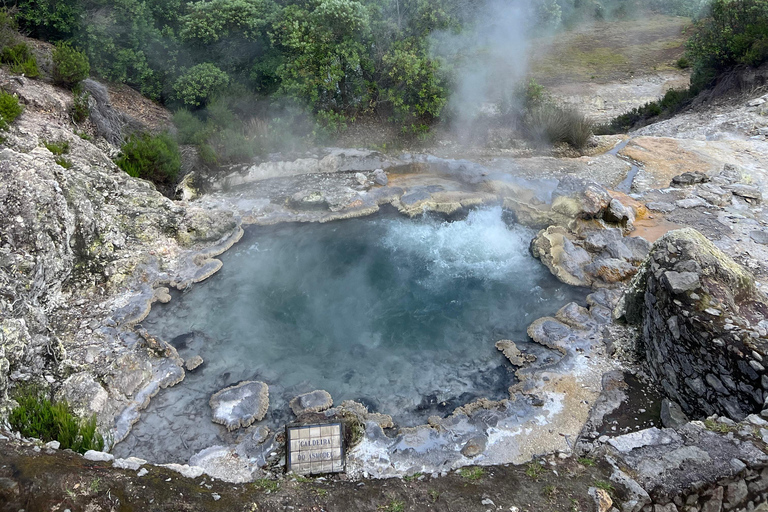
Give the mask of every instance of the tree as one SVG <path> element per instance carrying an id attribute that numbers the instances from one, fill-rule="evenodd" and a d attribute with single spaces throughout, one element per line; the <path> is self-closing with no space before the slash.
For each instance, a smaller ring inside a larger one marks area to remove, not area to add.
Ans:
<path id="1" fill-rule="evenodd" d="M 223 71 L 213 64 L 209 63 L 203 63 L 192 67 L 185 72 L 175 81 L 174 88 L 177 99 L 188 106 L 195 107 L 201 107 L 208 103 L 213 97 L 218 92 L 229 84 L 229 76 Z"/>

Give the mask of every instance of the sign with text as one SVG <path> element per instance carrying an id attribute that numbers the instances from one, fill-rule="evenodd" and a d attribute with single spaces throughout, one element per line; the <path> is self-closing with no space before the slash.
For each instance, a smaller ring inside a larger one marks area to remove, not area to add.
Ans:
<path id="1" fill-rule="evenodd" d="M 305 475 L 344 472 L 345 468 L 345 458 L 343 442 L 343 429 L 341 423 L 292 426 L 286 426 L 287 470 L 300 475 Z"/>

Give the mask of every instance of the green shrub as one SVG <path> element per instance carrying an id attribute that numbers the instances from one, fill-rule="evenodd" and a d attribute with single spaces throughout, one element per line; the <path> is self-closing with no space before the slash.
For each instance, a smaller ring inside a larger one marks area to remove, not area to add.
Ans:
<path id="1" fill-rule="evenodd" d="M 691 67 L 691 63 L 687 57 L 683 56 L 676 61 L 675 65 L 680 69 L 687 69 Z"/>
<path id="2" fill-rule="evenodd" d="M 541 142 L 553 144 L 560 143 L 566 143 L 577 149 L 581 149 L 585 147 L 593 133 L 593 123 L 582 114 L 574 109 L 561 107 L 552 103 L 543 103 L 528 110 L 524 118 L 524 127 L 527 134 L 534 142 Z"/>
<path id="3" fill-rule="evenodd" d="M 4 47 L 0 55 L 0 60 L 10 65 L 11 72 L 18 74 L 23 74 L 30 78 L 37 78 L 40 74 L 36 58 L 29 47 L 26 43 L 20 43 L 13 46 Z"/>
<path id="4" fill-rule="evenodd" d="M 757 66 L 768 59 L 768 0 L 714 0 L 709 11 L 709 15 L 696 22 L 694 34 L 688 42 L 688 56 L 695 62 L 691 85 L 698 91 L 710 85 L 717 75 L 737 65 Z"/>
<path id="5" fill-rule="evenodd" d="M 4 48 L 12 45 L 18 40 L 17 31 L 17 26 L 14 18 L 6 9 L 0 9 L 0 48 Z"/>
<path id="6" fill-rule="evenodd" d="M 70 149 L 70 145 L 68 141 L 64 141 L 60 142 L 47 142 L 43 145 L 52 153 L 57 156 L 60 156 L 69 152 Z"/>
<path id="7" fill-rule="evenodd" d="M 173 122 L 177 129 L 177 136 L 179 144 L 201 145 L 206 141 L 209 135 L 209 130 L 205 123 L 194 114 L 186 109 L 180 109 L 174 113 Z"/>
<path id="8" fill-rule="evenodd" d="M 41 393 L 30 388 L 26 388 L 19 391 L 14 398 L 19 405 L 10 412 L 9 419 L 10 426 L 24 436 L 37 438 L 47 442 L 56 440 L 60 442 L 62 449 L 69 449 L 81 453 L 91 450 L 103 451 L 105 445 L 104 438 L 97 432 L 95 415 L 87 420 L 82 420 L 74 416 L 70 411 L 66 402 L 53 402 Z"/>
<path id="9" fill-rule="evenodd" d="M 190 68 L 175 81 L 174 85 L 174 89 L 177 99 L 186 105 L 193 107 L 198 107 L 206 105 L 216 93 L 222 90 L 229 82 L 229 76 L 223 71 L 213 64 L 209 63 L 202 63 Z"/>
<path id="10" fill-rule="evenodd" d="M 86 120 L 90 115 L 89 99 L 90 95 L 82 89 L 79 83 L 73 89 L 73 104 L 71 108 L 71 114 L 72 118 L 75 123 L 80 123 Z"/>
<path id="11" fill-rule="evenodd" d="M 0 129 L 5 130 L 23 111 L 23 106 L 19 104 L 18 98 L 16 96 L 4 91 L 0 91 Z"/>
<path id="12" fill-rule="evenodd" d="M 114 161 L 118 166 L 131 176 L 146 179 L 160 185 L 172 184 L 177 177 L 181 164 L 181 157 L 177 143 L 167 132 L 156 135 L 146 133 L 139 135 L 134 135 L 121 147 L 121 155 Z"/>
<path id="13" fill-rule="evenodd" d="M 66 43 L 57 43 L 52 55 L 53 65 L 53 78 L 56 83 L 70 88 L 89 76 L 90 70 L 90 66 L 87 55 Z"/>

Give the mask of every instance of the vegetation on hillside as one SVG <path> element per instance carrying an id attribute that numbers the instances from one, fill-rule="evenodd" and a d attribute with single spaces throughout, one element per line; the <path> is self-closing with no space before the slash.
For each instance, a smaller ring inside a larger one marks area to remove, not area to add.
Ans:
<path id="1" fill-rule="evenodd" d="M 697 95 L 713 86 L 717 79 L 725 73 L 740 67 L 756 67 L 768 62 L 768 0 L 713 0 L 710 6 L 695 20 L 693 34 L 687 43 L 687 55 L 678 61 L 678 66 L 682 68 L 693 67 L 690 88 L 682 90 L 670 90 L 660 100 L 644 105 L 616 118 L 607 125 L 598 127 L 597 133 L 619 133 L 646 124 L 659 117 L 669 117 L 686 107 Z"/>

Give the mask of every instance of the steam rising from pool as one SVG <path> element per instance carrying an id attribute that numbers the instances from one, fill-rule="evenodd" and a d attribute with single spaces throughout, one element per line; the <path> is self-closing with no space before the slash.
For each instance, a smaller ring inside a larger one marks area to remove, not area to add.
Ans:
<path id="1" fill-rule="evenodd" d="M 316 389 L 328 390 L 337 404 L 346 399 L 360 400 L 376 411 L 391 414 L 400 425 L 422 424 L 432 414 L 448 415 L 456 407 L 479 397 L 503 399 L 514 380 L 513 369 L 493 346 L 498 339 L 511 339 L 543 361 L 558 356 L 527 342 L 526 328 L 533 320 L 555 312 L 562 304 L 584 297 L 581 292 L 561 284 L 527 252 L 534 231 L 505 223 L 501 208 L 472 211 L 464 220 L 448 222 L 432 218 L 414 220 L 388 215 L 317 225 L 288 225 L 250 230 L 239 244 L 223 256 L 223 270 L 166 305 L 154 308 L 144 327 L 175 345 L 183 359 L 200 354 L 206 362 L 177 386 L 157 395 L 128 438 L 116 447 L 116 454 L 138 456 L 161 462 L 178 460 L 208 446 L 228 442 L 232 435 L 210 422 L 209 396 L 214 392 L 243 380 L 262 380 L 270 386 L 270 410 L 264 422 L 274 428 L 294 419 L 286 404 L 296 395 Z"/>

